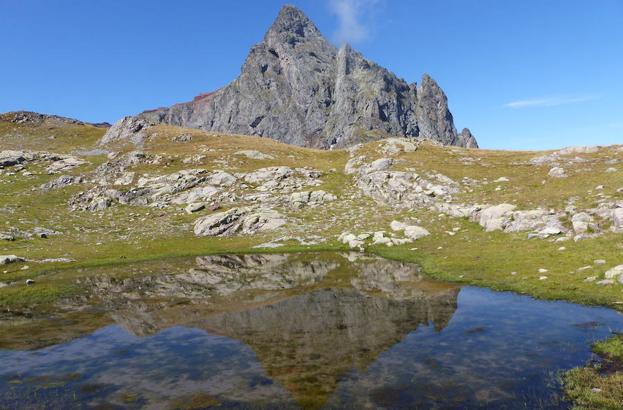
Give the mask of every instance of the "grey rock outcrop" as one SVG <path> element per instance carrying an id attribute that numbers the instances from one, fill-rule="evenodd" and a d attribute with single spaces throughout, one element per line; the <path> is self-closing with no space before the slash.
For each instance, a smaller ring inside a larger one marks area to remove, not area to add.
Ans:
<path id="1" fill-rule="evenodd" d="M 247 208 L 233 208 L 229 210 L 200 218 L 195 222 L 194 231 L 195 235 L 200 236 L 226 236 L 238 234 L 253 234 L 257 232 L 272 231 L 284 225 L 287 221 L 282 215 L 275 211 L 270 209 L 259 209 L 252 206 Z"/>
<path id="2" fill-rule="evenodd" d="M 266 136 L 289 144 L 323 148 L 350 146 L 360 142 L 398 136 L 433 139 L 447 145 L 477 147 L 476 141 L 467 128 L 459 134 L 454 125 L 444 92 L 430 76 L 424 75 L 421 84 L 410 84 L 367 59 L 347 45 L 337 49 L 324 38 L 316 26 L 296 7 L 284 6 L 262 41 L 251 49 L 238 78 L 228 85 L 214 92 L 200 95 L 192 101 L 154 110 L 146 111 L 134 117 L 126 117 L 113 126 L 101 140 L 102 145 L 117 140 L 128 140 L 137 144 L 143 141 L 145 126 L 162 123 L 226 133 Z"/>

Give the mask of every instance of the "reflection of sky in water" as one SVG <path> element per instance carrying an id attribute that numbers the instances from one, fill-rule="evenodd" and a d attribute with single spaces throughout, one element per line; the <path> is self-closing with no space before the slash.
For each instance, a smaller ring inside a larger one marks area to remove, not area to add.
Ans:
<path id="1" fill-rule="evenodd" d="M 446 408 L 455 406 L 510 408 L 558 407 L 559 388 L 555 378 L 556 371 L 582 364 L 589 358 L 591 341 L 608 337 L 611 330 L 623 331 L 623 316 L 611 310 L 585 307 L 561 302 L 536 301 L 528 297 L 474 288 L 463 288 L 459 294 L 458 307 L 447 327 L 438 333 L 432 326 L 423 326 L 410 333 L 400 342 L 382 353 L 365 369 L 344 374 L 336 390 L 327 403 L 328 407 L 431 407 Z M 68 343 L 34 351 L 0 351 L 0 408 L 42 400 L 66 406 L 76 398 L 81 404 L 110 402 L 125 406 L 167 407 L 168 400 L 201 392 L 215 396 L 222 402 L 258 402 L 278 407 L 292 404 L 292 395 L 277 381 L 271 381 L 252 350 L 239 341 L 200 330 L 180 327 L 169 328 L 151 337 L 139 338 L 128 334 L 118 326 L 110 326 Z M 56 379 L 75 372 L 81 376 L 57 383 Z M 134 402 L 123 402 L 123 393 L 135 395 Z M 55 376 L 50 379 L 31 379 L 40 375 Z"/>

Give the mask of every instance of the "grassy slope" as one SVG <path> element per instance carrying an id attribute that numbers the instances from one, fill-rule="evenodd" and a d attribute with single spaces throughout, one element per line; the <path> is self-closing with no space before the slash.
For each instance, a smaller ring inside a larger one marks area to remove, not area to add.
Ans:
<path id="1" fill-rule="evenodd" d="M 324 172 L 322 188 L 338 195 L 339 200 L 324 207 L 293 212 L 306 225 L 288 227 L 291 237 L 317 233 L 328 241 L 310 248 L 285 240 L 286 247 L 278 250 L 345 249 L 334 238 L 343 231 L 387 230 L 392 219 L 417 220 L 434 234 L 415 243 L 394 247 L 372 247 L 370 251 L 392 258 L 419 262 L 430 275 L 441 279 L 527 293 L 538 297 L 567 299 L 579 302 L 621 307 L 623 293 L 619 286 L 603 286 L 583 282 L 587 275 L 602 275 L 607 268 L 623 262 L 620 256 L 623 240 L 621 235 L 607 234 L 595 239 L 564 243 L 565 251 L 558 250 L 561 244 L 548 241 L 526 239 L 526 234 L 486 233 L 474 222 L 440 216 L 425 210 L 397 211 L 356 194 L 352 176 L 344 175 L 343 168 L 350 155 L 345 151 L 322 151 L 290 146 L 264 138 L 213 135 L 200 131 L 161 126 L 154 129 L 143 150 L 166 157 L 161 165 L 141 165 L 134 170 L 151 176 L 188 168 L 222 169 L 231 172 L 242 172 L 266 166 L 309 166 Z M 30 270 L 23 271 L 19 265 L 2 267 L 0 282 L 10 282 L 39 276 L 41 286 L 29 288 L 18 284 L 0 289 L 0 305 L 31 305 L 40 296 L 53 297 L 75 287 L 57 279 L 53 270 L 80 266 L 85 267 L 161 257 L 250 250 L 253 246 L 276 238 L 270 234 L 254 237 L 214 238 L 194 238 L 191 231 L 192 223 L 199 215 L 188 215 L 175 206 L 164 210 L 116 205 L 101 213 L 70 212 L 66 204 L 71 195 L 86 188 L 74 186 L 51 192 L 34 191 L 30 189 L 55 177 L 30 167 L 36 175 L 26 178 L 19 176 L 0 176 L 0 209 L 4 208 L 5 224 L 23 229 L 44 226 L 65 232 L 57 237 L 0 243 L 0 254 L 15 254 L 32 258 L 72 257 L 78 261 L 68 266 L 29 264 Z M 440 172 L 458 181 L 464 176 L 481 181 L 493 181 L 502 176 L 510 178 L 510 182 L 481 184 L 471 192 L 464 190 L 456 199 L 468 203 L 514 203 L 524 210 L 538 207 L 562 209 L 570 197 L 576 196 L 593 207 L 598 195 L 623 199 L 615 190 L 623 185 L 623 170 L 606 174 L 606 159 L 621 157 L 614 146 L 596 153 L 579 155 L 587 161 L 567 167 L 570 177 L 565 179 L 547 178 L 548 166 L 526 165 L 526 161 L 540 153 L 469 150 L 424 144 L 416 152 L 399 154 L 397 168 L 415 168 L 419 173 Z M 26 127 L 0 122 L 0 141 L 2 148 L 41 149 L 71 153 L 77 146 L 84 149 L 93 148 L 104 130 L 89 126 Z M 367 155 L 367 161 L 384 156 L 379 142 L 366 144 L 356 155 Z M 234 154 L 241 149 L 257 150 L 274 156 L 269 160 L 254 160 Z M 105 160 L 104 155 L 85 157 L 90 163 L 71 172 L 76 174 L 88 171 Z M 608 264 L 577 273 L 578 268 L 592 264 L 594 259 L 606 259 Z M 174 142 L 171 138 L 182 133 L 192 134 L 194 140 L 186 143 Z M 181 161 L 190 155 L 202 155 L 198 163 L 186 164 Z M 538 268 L 548 268 L 548 280 L 539 280 Z M 117 145 L 116 150 L 128 151 L 135 147 Z M 454 228 L 461 228 L 455 237 L 446 233 Z M 594 191 L 595 185 L 605 185 L 602 191 Z M 48 140 L 49 133 L 57 137 Z"/>
<path id="2" fill-rule="evenodd" d="M 607 233 L 598 238 L 560 243 L 544 240 L 528 240 L 525 234 L 486 233 L 475 223 L 434 214 L 426 210 L 397 211 L 357 194 L 352 177 L 342 172 L 349 155 L 348 151 L 321 151 L 284 145 L 269 139 L 238 136 L 223 136 L 159 125 L 154 129 L 144 148 L 146 152 L 163 155 L 165 159 L 161 165 L 142 165 L 133 170 L 137 173 L 155 175 L 191 168 L 222 169 L 231 172 L 243 172 L 262 167 L 281 165 L 293 167 L 309 166 L 324 172 L 321 188 L 338 195 L 338 201 L 320 208 L 297 211 L 281 210 L 298 218 L 303 224 L 287 227 L 289 236 L 321 235 L 326 241 L 314 246 L 303 246 L 292 240 L 280 240 L 286 245 L 273 251 L 346 250 L 335 238 L 343 231 L 389 230 L 389 222 L 395 219 L 415 221 L 430 230 L 432 235 L 407 245 L 388 248 L 384 246 L 371 247 L 369 251 L 389 258 L 418 262 L 430 276 L 444 280 L 524 293 L 543 298 L 562 299 L 623 309 L 623 291 L 620 285 L 606 286 L 583 282 L 586 276 L 601 276 L 610 267 L 622 263 L 623 235 Z M 163 258 L 227 252 L 260 252 L 252 246 L 283 237 L 284 233 L 247 237 L 215 238 L 197 238 L 192 235 L 192 223 L 200 215 L 188 215 L 179 208 L 156 209 L 116 205 L 101 213 L 70 212 L 66 201 L 85 186 L 74 186 L 50 192 L 43 192 L 31 189 L 56 177 L 46 174 L 42 166 L 29 166 L 32 177 L 0 175 L 0 224 L 26 229 L 42 226 L 62 231 L 60 236 L 0 243 L 0 254 L 15 254 L 35 259 L 43 258 L 70 257 L 78 261 L 67 264 L 44 264 L 30 263 L 0 267 L 0 282 L 12 284 L 0 289 L 0 306 L 3 311 L 47 312 L 58 299 L 83 292 L 76 279 L 105 270 L 122 270 L 129 262 L 160 259 L 159 265 L 168 263 Z M 623 169 L 607 173 L 605 169 L 614 166 L 606 161 L 622 157 L 617 147 L 610 147 L 594 154 L 579 154 L 586 162 L 565 165 L 570 178 L 554 179 L 546 177 L 550 166 L 527 165 L 529 159 L 546 153 L 469 150 L 424 144 L 416 152 L 399 154 L 395 169 L 414 168 L 420 173 L 440 172 L 459 182 L 465 176 L 481 182 L 471 193 L 464 188 L 455 200 L 467 203 L 514 203 L 521 209 L 548 208 L 563 209 L 570 197 L 577 197 L 579 208 L 594 206 L 599 199 L 623 199 L 616 189 L 623 186 Z M 91 126 L 51 123 L 37 128 L 0 121 L 0 149 L 28 149 L 67 153 L 80 149 L 92 149 L 105 130 Z M 621 401 L 621 373 L 600 377 L 598 368 L 575 369 L 566 377 L 569 394 L 581 408 L 615 408 Z M 383 156 L 380 143 L 368 143 L 357 152 L 369 161 Z M 70 172 L 76 174 L 88 172 L 106 160 L 104 154 L 84 157 L 89 163 Z M 234 153 L 244 149 L 257 150 L 273 156 L 271 160 L 252 160 Z M 44 333 L 53 339 L 56 335 L 35 323 L 20 325 L 19 331 Z M 84 321 L 87 329 L 105 320 L 98 314 L 88 321 L 81 317 L 66 320 Z M 185 143 L 174 142 L 171 138 L 183 133 L 192 134 L 193 141 Z M 202 155 L 196 164 L 184 164 L 181 160 L 192 155 Z M 539 280 L 538 268 L 547 268 L 547 280 Z M 37 286 L 28 287 L 22 283 L 27 278 L 36 278 Z M 129 151 L 135 147 L 117 145 L 116 150 Z M 593 265 L 594 259 L 606 259 L 606 265 Z M 510 178 L 511 182 L 492 182 L 503 176 Z M 578 267 L 593 266 L 587 271 L 579 272 Z M 602 388 L 600 393 L 592 391 L 592 387 Z M 603 190 L 595 190 L 596 185 L 604 185 Z M 453 237 L 447 232 L 459 230 Z"/>

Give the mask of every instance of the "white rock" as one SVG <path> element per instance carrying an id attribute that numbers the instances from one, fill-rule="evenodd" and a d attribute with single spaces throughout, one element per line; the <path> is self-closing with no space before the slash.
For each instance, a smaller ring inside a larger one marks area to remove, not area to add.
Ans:
<path id="1" fill-rule="evenodd" d="M 572 224 L 573 228 L 576 233 L 584 233 L 588 231 L 589 225 L 593 220 L 589 214 L 584 212 L 579 212 L 581 213 L 574 214 L 571 219 Z"/>
<path id="2" fill-rule="evenodd" d="M 265 160 L 274 159 L 274 157 L 268 154 L 263 153 L 259 151 L 253 150 L 242 150 L 235 152 L 235 155 L 240 155 L 245 156 L 250 159 L 261 160 Z"/>
<path id="3" fill-rule="evenodd" d="M 404 223 L 395 220 L 390 223 L 390 228 L 394 231 L 403 231 L 407 225 Z"/>
<path id="4" fill-rule="evenodd" d="M 221 212 L 200 218 L 195 221 L 194 232 L 196 236 L 225 236 L 239 234 L 253 234 L 257 232 L 272 231 L 286 224 L 287 220 L 278 212 L 271 209 L 264 209 L 253 207 L 245 208 L 233 208 L 227 211 Z"/>
<path id="5" fill-rule="evenodd" d="M 499 205 L 491 206 L 484 209 L 480 212 L 479 219 L 479 224 L 488 232 L 498 230 L 502 230 L 504 226 L 508 219 L 510 213 L 515 209 L 515 205 L 509 204 L 501 204 Z"/>
<path id="6" fill-rule="evenodd" d="M 6 265 L 11 263 L 24 262 L 25 260 L 24 258 L 16 256 L 17 255 L 0 255 L 0 265 Z"/>
<path id="7" fill-rule="evenodd" d="M 548 176 L 555 178 L 563 178 L 567 176 L 564 169 L 560 167 L 554 167 L 550 169 L 548 173 Z"/>
<path id="8" fill-rule="evenodd" d="M 614 283 L 614 280 L 610 279 L 606 279 L 598 281 L 597 280 L 596 284 L 601 285 L 610 285 Z"/>
<path id="9" fill-rule="evenodd" d="M 205 204 L 201 203 L 191 203 L 186 206 L 185 211 L 190 214 L 205 209 Z"/>
<path id="10" fill-rule="evenodd" d="M 623 232 L 623 208 L 615 208 L 612 212 L 613 225 L 612 228 L 613 231 L 619 233 L 619 232 Z"/>
<path id="11" fill-rule="evenodd" d="M 607 279 L 614 279 L 619 278 L 620 281 L 623 274 L 623 265 L 618 265 L 614 267 L 605 272 L 604 277 Z"/>
<path id="12" fill-rule="evenodd" d="M 409 225 L 404 228 L 404 235 L 409 238 L 413 240 L 416 240 L 426 236 L 430 235 L 430 232 L 424 228 L 417 226 L 413 225 Z"/>

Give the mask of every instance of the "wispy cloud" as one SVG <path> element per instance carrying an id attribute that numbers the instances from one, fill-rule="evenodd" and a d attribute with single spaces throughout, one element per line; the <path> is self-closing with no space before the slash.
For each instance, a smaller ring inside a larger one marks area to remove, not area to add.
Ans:
<path id="1" fill-rule="evenodd" d="M 599 97 L 592 95 L 585 95 L 583 96 L 553 96 L 520 100 L 512 101 L 504 104 L 505 107 L 516 109 L 526 108 L 547 107 L 554 107 L 563 105 L 578 104 L 594 100 Z"/>
<path id="2" fill-rule="evenodd" d="M 338 17 L 338 27 L 334 34 L 335 39 L 339 44 L 348 43 L 357 43 L 366 40 L 370 35 L 370 28 L 369 21 L 364 21 L 366 16 L 373 12 L 375 8 L 378 4 L 380 0 L 329 0 L 330 11 Z"/>

